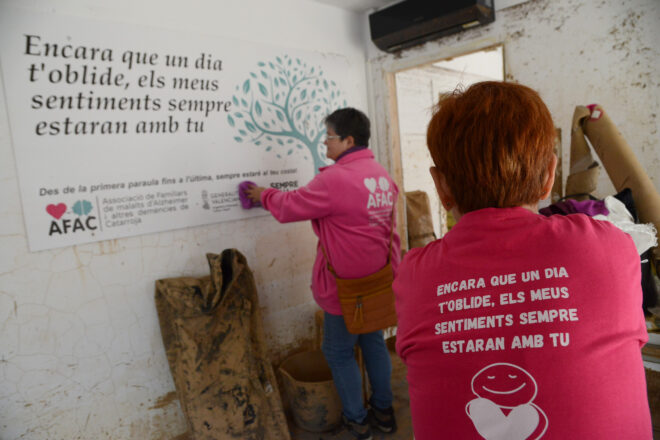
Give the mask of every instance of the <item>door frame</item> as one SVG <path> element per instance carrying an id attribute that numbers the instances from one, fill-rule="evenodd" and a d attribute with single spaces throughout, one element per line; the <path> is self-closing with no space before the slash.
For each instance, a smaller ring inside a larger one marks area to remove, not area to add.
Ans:
<path id="1" fill-rule="evenodd" d="M 397 96 L 395 75 L 399 72 L 431 64 L 435 62 L 484 50 L 498 46 L 502 47 L 504 61 L 503 66 L 503 76 L 506 81 L 506 47 L 504 42 L 497 38 L 490 36 L 444 46 L 437 44 L 423 46 L 422 50 L 413 49 L 401 54 L 388 54 L 367 61 L 367 79 L 369 108 L 374 129 L 372 131 L 372 149 L 377 159 L 388 171 L 399 188 L 398 206 L 403 208 L 397 210 L 397 227 L 401 240 L 401 250 L 408 249 L 406 214 L 405 207 L 405 196 L 403 192 L 403 177 Z M 431 50 L 423 51 L 429 46 Z"/>

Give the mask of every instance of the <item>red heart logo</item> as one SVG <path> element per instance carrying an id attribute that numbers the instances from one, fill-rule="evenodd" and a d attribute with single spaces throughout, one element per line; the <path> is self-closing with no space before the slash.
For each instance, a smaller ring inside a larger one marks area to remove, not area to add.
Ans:
<path id="1" fill-rule="evenodd" d="M 60 219 L 62 216 L 66 211 L 67 207 L 64 203 L 59 203 L 61 204 L 53 205 L 55 204 L 50 204 L 46 207 L 46 211 L 53 217 L 56 219 Z"/>

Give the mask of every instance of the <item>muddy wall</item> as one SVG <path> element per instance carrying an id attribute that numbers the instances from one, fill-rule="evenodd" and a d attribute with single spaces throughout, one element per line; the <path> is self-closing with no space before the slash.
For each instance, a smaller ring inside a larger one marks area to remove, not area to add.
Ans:
<path id="1" fill-rule="evenodd" d="M 381 161 L 391 162 L 390 148 L 394 127 L 388 113 L 391 92 L 387 77 L 395 72 L 438 60 L 463 54 L 501 43 L 504 49 L 506 79 L 525 84 L 539 91 L 552 113 L 556 126 L 562 129 L 564 180 L 568 174 L 570 126 L 575 105 L 601 104 L 615 122 L 654 183 L 656 189 L 660 189 L 660 149 L 658 145 L 660 122 L 659 82 L 657 72 L 660 67 L 660 3 L 655 0 L 531 0 L 497 10 L 495 22 L 394 54 L 387 54 L 377 49 L 365 31 L 364 36 L 367 47 L 371 114 L 375 116 L 377 143 L 381 148 Z M 596 196 L 602 197 L 613 193 L 614 189 L 604 169 L 600 177 Z"/>

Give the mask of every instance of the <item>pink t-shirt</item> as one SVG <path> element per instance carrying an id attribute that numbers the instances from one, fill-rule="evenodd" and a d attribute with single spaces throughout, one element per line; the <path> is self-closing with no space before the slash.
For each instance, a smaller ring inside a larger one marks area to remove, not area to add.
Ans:
<path id="1" fill-rule="evenodd" d="M 400 265 L 394 285 L 398 317 L 397 350 L 407 367 L 413 428 L 416 440 L 453 439 L 521 440 L 526 439 L 652 439 L 652 433 L 640 347 L 648 340 L 641 306 L 640 261 L 631 238 L 609 223 L 597 221 L 581 214 L 545 217 L 521 208 L 487 209 L 467 213 L 443 239 L 409 252 Z"/>
<path id="2" fill-rule="evenodd" d="M 336 164 L 321 168 L 319 173 L 305 186 L 289 193 L 267 188 L 261 195 L 262 205 L 281 223 L 305 220 L 312 220 L 313 229 L 319 240 L 313 271 L 311 288 L 316 301 L 322 309 L 331 314 L 341 315 L 341 307 L 338 300 L 335 278 L 326 267 L 326 261 L 320 246 L 322 244 L 335 271 L 341 278 L 360 278 L 376 272 L 386 265 L 392 227 L 392 214 L 398 195 L 398 188 L 384 168 L 375 160 L 372 151 L 365 149 L 342 156 Z M 395 221 L 391 255 L 392 266 L 395 271 L 400 260 L 400 242 Z"/>

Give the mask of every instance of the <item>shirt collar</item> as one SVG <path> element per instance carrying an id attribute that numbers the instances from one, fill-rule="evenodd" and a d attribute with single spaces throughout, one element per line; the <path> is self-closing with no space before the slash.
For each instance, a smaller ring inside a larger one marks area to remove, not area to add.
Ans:
<path id="1" fill-rule="evenodd" d="M 349 148 L 339 155 L 335 161 L 336 162 L 337 162 L 343 157 L 354 152 L 362 150 L 363 150 L 369 147 L 366 146 L 354 146 L 350 148 Z"/>
<path id="2" fill-rule="evenodd" d="M 531 211 L 524 207 L 518 206 L 519 207 L 497 208 L 485 208 L 473 211 L 463 214 L 454 227 L 462 226 L 460 227 L 470 227 L 485 221 L 497 221 L 538 216 L 540 215 Z"/>
<path id="3" fill-rule="evenodd" d="M 374 157 L 373 153 L 369 148 L 365 147 L 341 158 L 341 160 L 337 162 L 333 165 L 318 168 L 320 172 L 328 168 L 338 164 L 346 164 L 356 160 L 363 159 L 373 159 Z"/>

